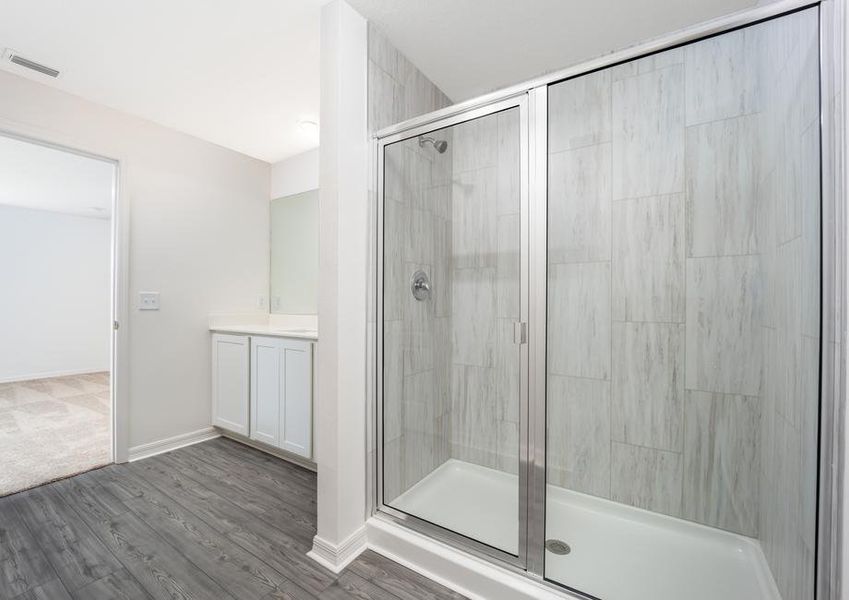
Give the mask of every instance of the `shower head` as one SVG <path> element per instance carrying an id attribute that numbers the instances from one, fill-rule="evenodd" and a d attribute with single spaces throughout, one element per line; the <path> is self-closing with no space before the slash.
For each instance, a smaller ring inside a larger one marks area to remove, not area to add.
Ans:
<path id="1" fill-rule="evenodd" d="M 426 143 L 431 143 L 434 147 L 438 153 L 442 154 L 447 150 L 448 146 L 448 142 L 444 140 L 437 140 L 431 137 L 419 136 L 418 140 L 421 148 Z"/>

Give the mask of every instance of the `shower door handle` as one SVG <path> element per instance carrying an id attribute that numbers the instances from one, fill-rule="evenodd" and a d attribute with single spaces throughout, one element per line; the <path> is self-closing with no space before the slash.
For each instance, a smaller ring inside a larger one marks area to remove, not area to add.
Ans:
<path id="1" fill-rule="evenodd" d="M 527 322 L 514 322 L 514 343 L 519 344 L 527 344 Z"/>

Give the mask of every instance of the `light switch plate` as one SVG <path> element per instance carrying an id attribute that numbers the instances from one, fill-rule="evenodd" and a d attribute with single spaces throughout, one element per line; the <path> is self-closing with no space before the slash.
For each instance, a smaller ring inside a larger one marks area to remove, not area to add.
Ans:
<path id="1" fill-rule="evenodd" d="M 159 310 L 160 307 L 159 292 L 139 292 L 139 310 Z"/>

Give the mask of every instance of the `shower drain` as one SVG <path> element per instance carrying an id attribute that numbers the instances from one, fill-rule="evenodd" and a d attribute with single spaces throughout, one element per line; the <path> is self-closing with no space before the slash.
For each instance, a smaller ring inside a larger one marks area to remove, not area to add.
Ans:
<path id="1" fill-rule="evenodd" d="M 554 554 L 561 555 L 565 555 L 570 554 L 571 550 L 570 546 L 566 543 L 560 540 L 554 539 L 550 539 L 545 542 L 545 548 Z"/>

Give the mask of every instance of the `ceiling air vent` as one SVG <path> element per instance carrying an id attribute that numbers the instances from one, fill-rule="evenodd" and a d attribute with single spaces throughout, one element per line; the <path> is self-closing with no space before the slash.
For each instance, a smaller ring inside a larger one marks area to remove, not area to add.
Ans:
<path id="1" fill-rule="evenodd" d="M 14 64 L 54 78 L 58 77 L 60 73 L 58 70 L 52 68 L 26 58 L 20 55 L 15 50 L 7 49 L 4 54 L 4 59 Z"/>

